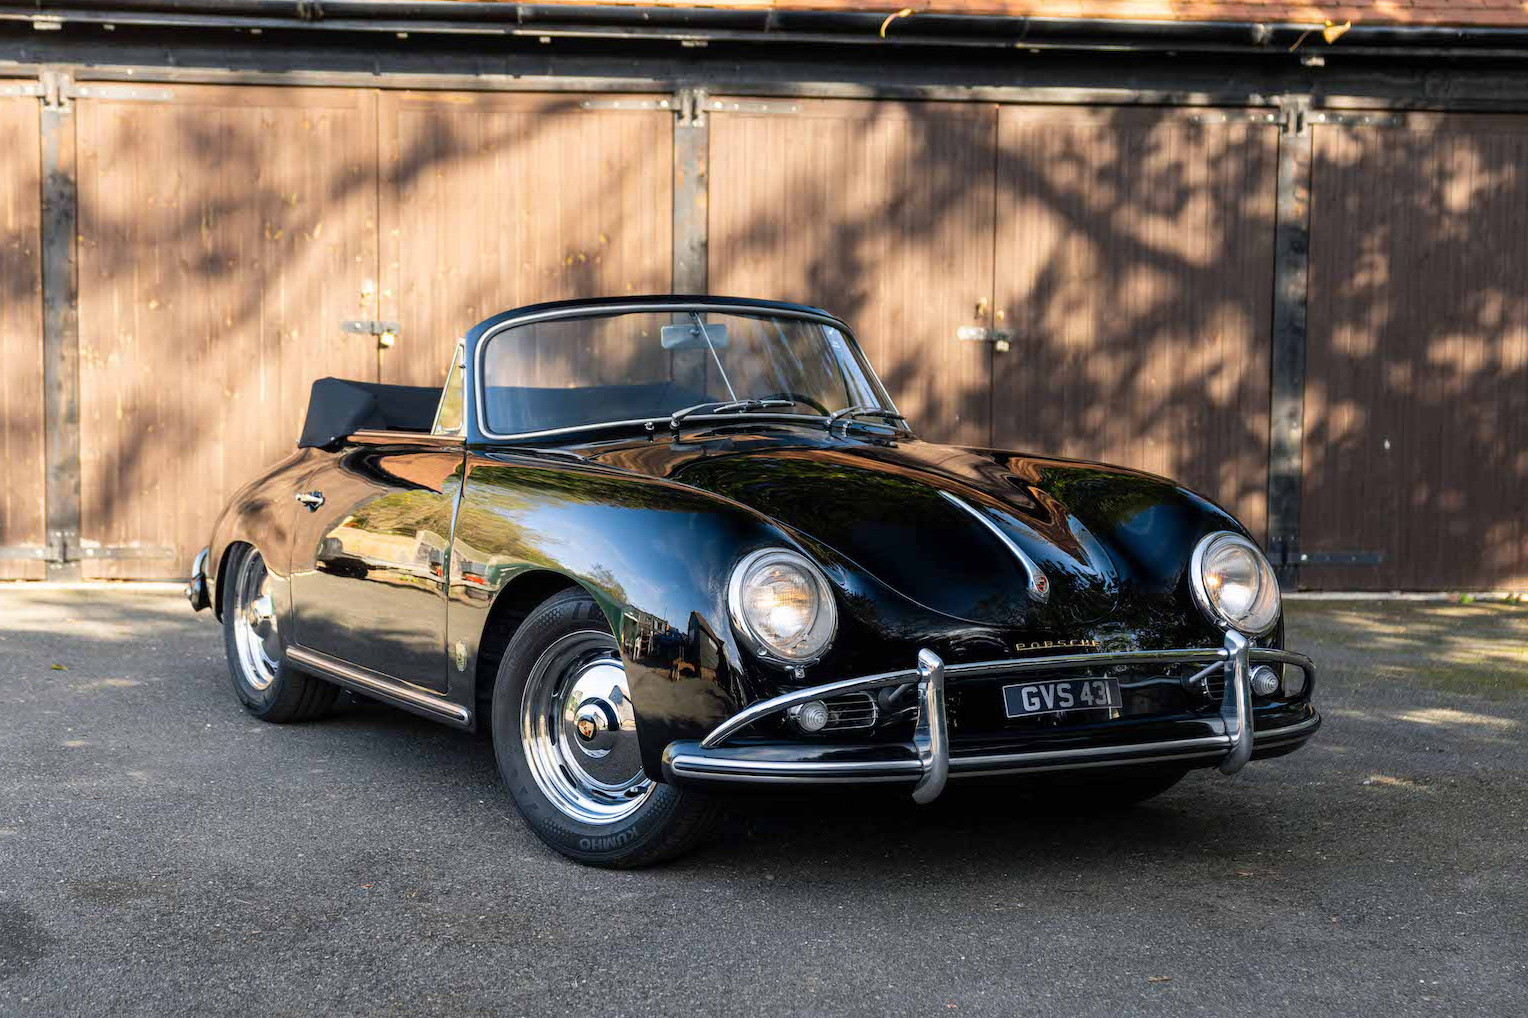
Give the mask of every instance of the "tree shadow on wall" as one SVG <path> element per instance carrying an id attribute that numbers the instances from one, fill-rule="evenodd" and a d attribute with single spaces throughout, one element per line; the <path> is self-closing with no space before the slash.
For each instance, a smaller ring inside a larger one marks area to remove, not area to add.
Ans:
<path id="1" fill-rule="evenodd" d="M 994 445 L 1119 462 L 1170 476 L 1213 496 L 1260 534 L 1265 523 L 1277 131 L 1275 126 L 1193 121 L 1184 111 L 998 110 L 995 125 L 931 105 L 865 107 L 816 139 L 831 154 L 783 160 L 783 168 L 754 171 L 747 182 L 712 179 L 712 278 L 769 278 L 777 296 L 823 304 L 853 322 L 897 320 L 884 309 L 928 297 L 888 283 L 888 258 L 900 258 L 952 288 L 963 283 L 930 251 L 953 220 L 992 248 L 993 325 L 1014 333 L 1010 351 L 991 354 L 991 370 L 959 385 L 945 369 L 915 422 L 928 437 L 945 438 L 951 421 L 988 415 Z M 1516 237 L 1528 209 L 1528 133 L 1521 122 L 1458 117 L 1440 121 L 1414 117 L 1404 128 L 1316 128 L 1302 531 L 1306 550 L 1379 552 L 1380 567 L 1307 567 L 1306 585 L 1346 588 L 1528 586 L 1528 434 L 1528 294 Z M 872 356 L 899 400 L 941 371 L 961 307 L 947 328 L 921 333 L 895 357 Z M 815 238 L 806 259 L 773 258 L 804 228 Z M 718 205 L 741 201 L 735 233 L 717 235 Z M 971 213 L 970 195 L 991 187 L 991 213 Z M 884 336 L 864 335 L 872 352 L 892 346 Z M 799 210 L 796 216 L 771 215 L 774 205 Z M 969 154 L 990 152 L 990 171 Z"/>
<path id="2" fill-rule="evenodd" d="M 88 540 L 177 545 L 179 561 L 92 564 L 106 573 L 181 575 L 231 492 L 292 449 L 313 379 L 328 374 L 438 385 L 455 336 L 489 312 L 524 300 L 527 285 L 568 295 L 605 290 L 600 239 L 626 235 L 625 218 L 653 205 L 596 172 L 561 172 L 588 146 L 589 126 L 567 126 L 581 111 L 574 99 L 539 100 L 473 115 L 472 104 L 450 103 L 439 118 L 417 113 L 381 157 L 371 140 L 377 113 L 366 94 L 300 92 L 239 103 L 238 90 L 191 90 L 185 105 L 114 104 L 81 111 L 79 191 L 84 519 Z M 503 225 L 540 264 L 531 270 L 479 257 L 484 243 L 456 243 L 457 236 L 488 233 L 501 209 L 485 204 L 481 192 L 515 191 L 528 162 L 541 156 L 557 197 Z M 341 332 L 345 319 L 404 319 L 407 328 L 420 323 L 397 290 L 412 268 L 429 277 L 423 299 L 439 331 L 418 327 L 380 358 L 373 338 Z M 424 222 L 409 205 L 421 190 L 432 208 Z M 546 230 L 529 214 L 559 211 L 562 217 Z M 478 196 L 452 192 L 476 176 Z M 668 252 L 651 260 L 668 277 Z M 197 490 L 190 502 L 174 493 Z"/>
<path id="3" fill-rule="evenodd" d="M 1277 127 L 1192 119 L 1185 111 L 802 102 L 798 115 L 711 117 L 710 289 L 824 305 L 857 327 L 873 360 L 923 436 L 1126 463 L 1176 478 L 1213 496 L 1261 533 L 1265 513 Z M 333 328 L 340 317 L 380 317 L 390 299 L 405 322 L 406 380 L 435 381 L 453 338 L 479 318 L 517 303 L 668 288 L 668 127 L 557 98 L 492 116 L 493 98 L 410 106 L 369 150 L 366 100 L 243 106 L 234 99 L 100 113 L 81 142 L 82 337 L 88 514 L 106 544 L 164 532 L 190 556 L 228 492 L 289 448 L 313 376 L 377 370 L 374 350 Z M 1456 118 L 1393 129 L 1316 127 L 1303 538 L 1306 549 L 1381 551 L 1384 567 L 1309 570 L 1310 582 L 1338 586 L 1528 585 L 1527 294 L 1515 248 L 1528 203 L 1526 134 L 1514 123 Z M 167 524 L 154 519 L 170 477 L 199 479 L 204 497 Z M 954 338 L 961 324 L 1011 332 L 1007 352 Z M 357 278 L 410 288 L 362 301 Z M 30 300 L 19 276 L 1 282 L 6 300 Z"/>

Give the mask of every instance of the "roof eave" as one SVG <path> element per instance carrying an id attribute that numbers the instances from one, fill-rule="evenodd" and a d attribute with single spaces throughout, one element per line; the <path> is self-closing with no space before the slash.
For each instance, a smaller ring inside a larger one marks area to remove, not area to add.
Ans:
<path id="1" fill-rule="evenodd" d="M 1355 24 L 1329 45 L 1320 35 L 1321 23 L 1199 20 L 1025 17 L 919 13 L 887 22 L 887 12 L 717 8 L 669 6 L 493 3 L 446 0 L 181 0 L 37 0 L 25 5 L 0 3 L 0 21 L 43 23 L 50 27 L 71 23 L 167 27 L 398 33 L 697 42 L 719 41 L 870 46 L 1008 49 L 1323 52 L 1365 53 L 1428 50 L 1460 55 L 1514 55 L 1528 52 L 1528 26 L 1379 24 Z"/>

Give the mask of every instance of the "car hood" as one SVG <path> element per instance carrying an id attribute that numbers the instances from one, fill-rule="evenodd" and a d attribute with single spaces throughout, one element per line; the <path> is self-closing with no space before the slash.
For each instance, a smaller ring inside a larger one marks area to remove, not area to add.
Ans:
<path id="1" fill-rule="evenodd" d="M 1030 628 L 1073 625 L 1099 620 L 1115 607 L 1121 588 L 1121 568 L 1106 542 L 1072 513 L 1046 482 L 1045 461 L 1021 457 L 995 458 L 982 452 L 912 441 L 870 441 L 803 434 L 804 430 L 786 426 L 775 433 L 714 431 L 693 439 L 646 442 L 602 451 L 591 457 L 607 465 L 668 478 L 744 504 L 826 546 L 908 598 L 945 615 L 981 624 Z M 1046 597 L 1031 593 L 1027 569 L 1007 542 L 1019 548 L 1045 576 Z M 945 492 L 978 511 L 991 526 L 949 499 Z"/>

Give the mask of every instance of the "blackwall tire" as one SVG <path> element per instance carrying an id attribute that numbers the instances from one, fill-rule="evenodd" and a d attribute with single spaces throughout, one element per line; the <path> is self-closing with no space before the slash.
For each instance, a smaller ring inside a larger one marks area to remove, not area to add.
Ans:
<path id="1" fill-rule="evenodd" d="M 649 780 L 641 770 L 631 704 L 615 642 L 605 618 L 593 598 L 579 588 L 556 594 L 530 613 L 517 630 L 502 659 L 493 691 L 492 727 L 495 752 L 501 775 L 525 823 L 551 848 L 584 864 L 616 868 L 640 867 L 672 859 L 697 847 L 712 835 L 722 819 L 721 807 L 713 797 Z"/>
<path id="2" fill-rule="evenodd" d="M 281 650 L 278 624 L 263 561 L 258 551 L 248 545 L 234 549 L 221 578 L 223 585 L 223 629 L 231 683 L 238 699 L 247 711 L 264 722 L 289 723 L 318 720 L 331 712 L 340 691 L 338 687 L 292 667 Z"/>

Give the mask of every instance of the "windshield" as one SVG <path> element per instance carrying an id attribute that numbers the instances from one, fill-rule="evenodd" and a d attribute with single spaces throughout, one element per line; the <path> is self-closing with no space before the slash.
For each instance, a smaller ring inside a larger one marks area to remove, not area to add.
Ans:
<path id="1" fill-rule="evenodd" d="M 762 400 L 795 401 L 751 410 L 822 417 L 853 406 L 892 409 L 889 399 L 850 337 L 824 321 L 768 314 L 665 310 L 534 321 L 502 331 L 488 340 L 482 362 L 484 417 L 489 433 L 506 436 L 596 424 L 657 419 L 703 404 Z"/>

